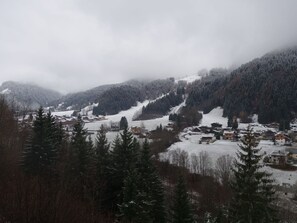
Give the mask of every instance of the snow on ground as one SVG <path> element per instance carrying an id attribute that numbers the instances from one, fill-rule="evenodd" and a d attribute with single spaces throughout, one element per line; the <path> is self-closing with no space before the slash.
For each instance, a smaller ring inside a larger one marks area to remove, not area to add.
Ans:
<path id="1" fill-rule="evenodd" d="M 196 74 L 188 76 L 178 79 L 177 78 L 175 82 L 178 83 L 178 81 L 186 81 L 187 83 L 191 83 L 197 80 L 201 79 L 201 76 L 197 75 L 199 74 Z"/>
<path id="2" fill-rule="evenodd" d="M 8 88 L 4 89 L 4 90 L 0 92 L 0 94 L 10 94 L 11 92 L 11 90 L 10 90 Z"/>
<path id="3" fill-rule="evenodd" d="M 211 126 L 211 123 L 215 123 L 216 122 L 222 124 L 222 127 L 227 127 L 227 123 L 228 119 L 224 117 L 223 116 L 223 108 L 219 107 L 215 108 L 213 110 L 206 114 L 203 114 L 203 117 L 201 121 L 201 125 L 204 126 Z"/>
<path id="4" fill-rule="evenodd" d="M 50 113 L 54 116 L 63 117 L 71 117 L 74 111 L 75 110 L 68 110 L 70 111 L 66 110 L 68 111 L 62 111 L 54 112 Z"/>
<path id="5" fill-rule="evenodd" d="M 186 106 L 186 101 L 185 99 L 182 103 L 172 108 L 171 109 L 169 113 L 170 114 L 179 114 L 180 111 L 182 107 Z"/>
<path id="6" fill-rule="evenodd" d="M 207 144 L 199 144 L 199 141 L 202 135 L 192 135 L 182 132 L 179 136 L 181 142 L 178 142 L 172 145 L 168 148 L 167 152 L 160 155 L 161 159 L 170 159 L 170 155 L 172 151 L 179 149 L 188 153 L 190 158 L 191 154 L 198 155 L 200 152 L 205 151 L 209 154 L 210 158 L 211 158 L 212 166 L 215 167 L 216 160 L 223 155 L 229 155 L 236 158 L 236 153 L 240 143 L 238 142 L 233 142 L 225 140 L 218 140 L 213 143 Z M 297 180 L 297 171 L 285 171 L 269 168 L 271 167 L 264 167 L 265 170 L 272 173 L 275 180 L 277 184 L 287 183 L 293 185 Z M 285 148 L 280 146 L 275 146 L 272 141 L 262 140 L 257 147 L 261 148 L 262 155 L 265 151 L 268 155 L 274 151 L 282 150 Z"/>
<path id="7" fill-rule="evenodd" d="M 148 120 L 133 121 L 133 118 L 135 114 L 141 110 L 143 106 L 145 106 L 150 102 L 147 100 L 141 103 L 139 101 L 137 105 L 127 110 L 121 112 L 115 115 L 110 115 L 105 117 L 106 119 L 107 120 L 95 121 L 97 122 L 86 123 L 85 126 L 88 130 L 98 130 L 102 124 L 105 124 L 109 126 L 111 122 L 119 122 L 121 118 L 121 117 L 125 116 L 127 119 L 129 127 L 130 126 L 139 126 L 144 125 L 146 129 L 150 131 L 151 130 L 156 129 L 157 126 L 161 124 L 165 127 L 169 122 L 169 116 L 167 115 L 160 118 L 159 118 Z"/>

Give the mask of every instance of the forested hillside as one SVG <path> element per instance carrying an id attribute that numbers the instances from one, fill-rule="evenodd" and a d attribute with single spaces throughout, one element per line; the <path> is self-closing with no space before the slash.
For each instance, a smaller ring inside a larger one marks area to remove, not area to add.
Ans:
<path id="1" fill-rule="evenodd" d="M 123 110 L 127 110 L 128 109 L 134 105 L 136 105 L 137 101 L 143 101 L 145 97 L 145 95 L 137 88 L 129 86 L 121 86 L 119 87 L 115 87 L 108 90 L 104 92 L 101 96 L 99 101 L 99 105 L 93 109 L 93 114 L 96 115 L 110 115 L 115 114 Z"/>
<path id="2" fill-rule="evenodd" d="M 215 78 L 211 78 L 207 77 L 194 83 L 189 89 L 189 96 L 187 102 L 189 106 L 195 105 L 206 112 L 217 106 L 222 106 L 224 109 L 224 115 L 229 116 L 244 116 L 256 113 L 259 115 L 259 122 L 266 123 L 275 121 L 280 122 L 287 121 L 296 116 L 297 106 L 297 48 L 277 51 L 267 54 L 244 65 L 233 71 L 229 76 L 223 77 L 216 76 Z"/>
<path id="3" fill-rule="evenodd" d="M 169 112 L 170 108 L 171 108 L 178 105 L 183 102 L 183 95 L 180 93 L 171 92 L 163 97 L 155 101 L 149 103 L 147 106 L 143 107 L 142 112 L 142 114 L 137 118 L 140 120 L 144 120 L 161 117 Z"/>
<path id="4" fill-rule="evenodd" d="M 12 103 L 20 109 L 35 109 L 39 107 L 40 106 L 46 106 L 52 101 L 59 99 L 61 96 L 61 94 L 55 91 L 47 89 L 37 86 L 33 84 L 27 84 L 10 81 L 8 81 L 1 84 L 0 89 L 0 94 L 1 94 L 5 95 L 6 99 Z"/>
<path id="5" fill-rule="evenodd" d="M 146 99 L 154 99 L 163 94 L 167 93 L 174 88 L 174 80 L 170 79 L 161 79 L 163 80 L 146 81 L 132 80 L 117 84 L 103 85 L 85 91 L 74 93 L 68 94 L 52 103 L 55 107 L 59 104 L 63 103 L 62 108 L 66 108 L 70 106 L 74 109 L 79 109 L 88 105 L 91 103 L 97 103 L 97 102 L 101 103 L 102 97 L 107 96 L 102 93 L 115 88 L 123 86 L 128 86 L 136 88 L 140 90 L 144 94 Z"/>

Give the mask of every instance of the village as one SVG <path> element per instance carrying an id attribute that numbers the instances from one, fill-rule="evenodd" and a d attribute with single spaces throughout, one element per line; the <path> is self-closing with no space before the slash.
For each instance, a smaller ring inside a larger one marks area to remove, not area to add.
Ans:
<path id="1" fill-rule="evenodd" d="M 203 144 L 206 151 L 208 145 L 232 142 L 238 144 L 246 133 L 248 128 L 252 129 L 256 139 L 256 143 L 260 144 L 269 145 L 269 149 L 264 148 L 263 155 L 263 162 L 268 166 L 282 168 L 290 166 L 297 166 L 297 124 L 291 123 L 290 130 L 284 131 L 279 131 L 279 127 L 278 123 L 274 123 L 263 125 L 256 122 L 247 124 L 241 123 L 235 128 L 227 127 L 225 123 L 226 119 L 221 118 L 217 121 L 215 117 L 213 122 L 203 122 L 198 126 L 194 126 L 186 128 L 180 133 L 179 137 L 181 141 L 191 141 L 192 146 Z M 89 134 L 94 137 L 96 134 L 100 126 L 103 125 L 107 132 L 112 135 L 111 139 L 121 130 L 120 122 L 120 118 L 124 116 L 117 115 L 114 117 L 96 116 L 92 115 L 92 107 L 90 106 L 78 111 L 74 110 L 62 111 L 55 111 L 51 113 L 62 126 L 64 130 L 70 135 L 74 125 L 77 121 L 79 114 L 84 123 Z M 155 126 L 160 126 L 157 120 L 151 128 L 145 128 L 146 121 L 140 123 L 131 121 L 133 120 L 127 114 L 130 130 L 137 138 L 149 137 L 151 131 L 155 129 Z M 31 113 L 28 115 L 18 118 L 20 124 L 30 124 L 35 117 L 35 113 Z M 170 131 L 173 129 L 173 123 L 167 120 L 164 124 L 164 128 Z M 208 114 L 204 114 L 204 118 L 208 119 Z M 45 112 L 49 111 L 45 108 Z"/>
<path id="2" fill-rule="evenodd" d="M 291 130 L 285 131 L 278 131 L 278 124 L 274 123 L 263 125 L 258 123 L 240 124 L 238 128 L 234 129 L 230 127 L 222 127 L 222 124 L 218 123 L 213 123 L 209 126 L 202 125 L 191 127 L 184 129 L 180 137 L 184 139 L 189 140 L 198 144 L 202 144 L 209 145 L 214 143 L 217 141 L 240 142 L 246 134 L 248 128 L 252 129 L 254 135 L 256 139 L 256 144 L 266 143 L 270 145 L 270 149 L 263 152 L 263 162 L 268 165 L 273 166 L 277 166 L 282 167 L 289 165 L 297 165 L 297 124 L 291 124 Z"/>

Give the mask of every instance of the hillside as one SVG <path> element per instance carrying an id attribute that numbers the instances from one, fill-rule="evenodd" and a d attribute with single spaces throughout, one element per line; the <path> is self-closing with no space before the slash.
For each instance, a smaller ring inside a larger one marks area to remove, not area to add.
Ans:
<path id="1" fill-rule="evenodd" d="M 15 106 L 17 106 L 21 109 L 35 109 L 39 107 L 40 106 L 46 106 L 52 101 L 59 99 L 61 96 L 61 94 L 55 91 L 47 89 L 37 86 L 33 84 L 27 84 L 10 81 L 8 81 L 1 84 L 0 89 L 0 94 L 4 95 L 8 101 L 13 102 Z"/>
<path id="2" fill-rule="evenodd" d="M 169 79 L 163 79 L 165 80 L 144 81 L 136 80 L 132 80 L 117 84 L 103 85 L 85 91 L 69 94 L 64 96 L 58 100 L 52 103 L 55 106 L 62 103 L 64 109 L 70 106 L 75 109 L 79 109 L 88 105 L 91 103 L 97 103 L 101 101 L 103 93 L 109 90 L 119 87 L 124 86 L 128 86 L 136 88 L 140 90 L 144 94 L 146 99 L 153 99 L 165 93 L 167 93 L 172 89 L 174 85 L 174 81 Z"/>
<path id="3" fill-rule="evenodd" d="M 259 115 L 259 122 L 266 123 L 275 121 L 280 122 L 286 122 L 296 116 L 297 106 L 297 48 L 293 48 L 280 51 L 274 51 L 243 65 L 226 76 L 216 76 L 213 78 L 206 77 L 193 83 L 188 89 L 189 95 L 187 102 L 187 106 L 196 106 L 206 112 L 218 106 L 224 107 L 224 115 L 230 117 L 235 115 L 244 118 L 249 115 L 255 113 Z"/>

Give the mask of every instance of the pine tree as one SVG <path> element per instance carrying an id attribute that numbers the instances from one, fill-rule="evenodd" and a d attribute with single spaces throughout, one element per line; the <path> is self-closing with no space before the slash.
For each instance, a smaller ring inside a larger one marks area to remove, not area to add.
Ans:
<path id="1" fill-rule="evenodd" d="M 120 121 L 120 130 L 124 130 L 124 129 L 128 128 L 128 122 L 125 116 L 123 116 Z"/>
<path id="2" fill-rule="evenodd" d="M 164 202 L 164 189 L 161 181 L 158 176 L 151 157 L 149 145 L 147 140 L 144 141 L 143 148 L 141 151 L 137 167 L 139 172 L 140 177 L 142 180 L 138 183 L 140 183 L 139 188 L 145 196 L 146 204 L 149 205 L 145 208 L 150 210 L 149 212 L 152 222 L 166 222 L 166 212 Z"/>
<path id="3" fill-rule="evenodd" d="M 106 133 L 104 128 L 102 124 L 97 134 L 95 144 L 96 169 L 96 198 L 101 205 L 103 201 L 106 200 L 106 186 L 108 178 L 108 170 L 110 159 L 109 147 L 110 147 L 106 137 Z"/>
<path id="4" fill-rule="evenodd" d="M 111 152 L 111 159 L 110 163 L 109 172 L 110 177 L 108 182 L 109 186 L 108 186 L 110 194 L 110 202 L 112 207 L 116 209 L 116 204 L 121 204 L 123 197 L 122 189 L 124 184 L 124 180 L 126 177 L 129 171 L 134 169 L 136 164 L 137 158 L 137 152 L 135 146 L 133 142 L 133 136 L 131 132 L 130 133 L 126 127 L 123 132 L 120 136 L 116 138 L 113 144 L 113 149 Z"/>
<path id="5" fill-rule="evenodd" d="M 53 174 L 55 164 L 57 159 L 57 154 L 60 143 L 58 140 L 58 128 L 52 115 L 49 112 L 46 116 L 42 107 L 40 107 L 37 114 L 36 119 L 33 123 L 32 133 L 28 141 L 24 150 L 22 164 L 26 172 L 35 175 Z"/>
<path id="6" fill-rule="evenodd" d="M 87 136 L 87 132 L 83 127 L 83 123 L 80 116 L 79 115 L 77 123 L 74 125 L 73 130 L 73 134 L 71 140 L 71 167 L 72 173 L 74 180 L 78 185 L 77 186 L 84 189 L 87 183 L 88 173 L 90 166 L 91 159 L 90 158 L 90 144 L 86 141 Z"/>
<path id="7" fill-rule="evenodd" d="M 194 222 L 192 213 L 191 204 L 188 195 L 186 186 L 184 180 L 184 179 L 180 174 L 175 190 L 175 194 L 173 208 L 172 207 L 173 215 L 173 223 L 190 223 Z"/>
<path id="8" fill-rule="evenodd" d="M 256 142 L 251 130 L 249 129 L 247 134 L 244 139 L 243 139 L 237 154 L 237 159 L 235 162 L 235 166 L 233 170 L 235 178 L 231 185 L 234 195 L 231 205 L 230 212 L 230 222 L 240 222 L 247 223 L 258 222 L 260 223 L 277 222 L 275 209 L 274 211 L 270 203 L 274 200 L 274 192 L 272 182 L 273 182 L 270 178 L 271 175 L 261 170 L 261 166 L 259 163 L 262 157 L 259 153 L 260 149 L 256 149 Z"/>
<path id="9" fill-rule="evenodd" d="M 127 176 L 124 181 L 123 192 L 123 201 L 119 207 L 120 212 L 119 217 L 121 218 L 122 222 L 141 222 L 143 223 L 150 222 L 149 209 L 147 208 L 148 204 L 146 203 L 145 194 L 140 191 L 139 188 L 139 182 L 142 180 L 136 168 L 133 170 L 129 171 Z"/>

